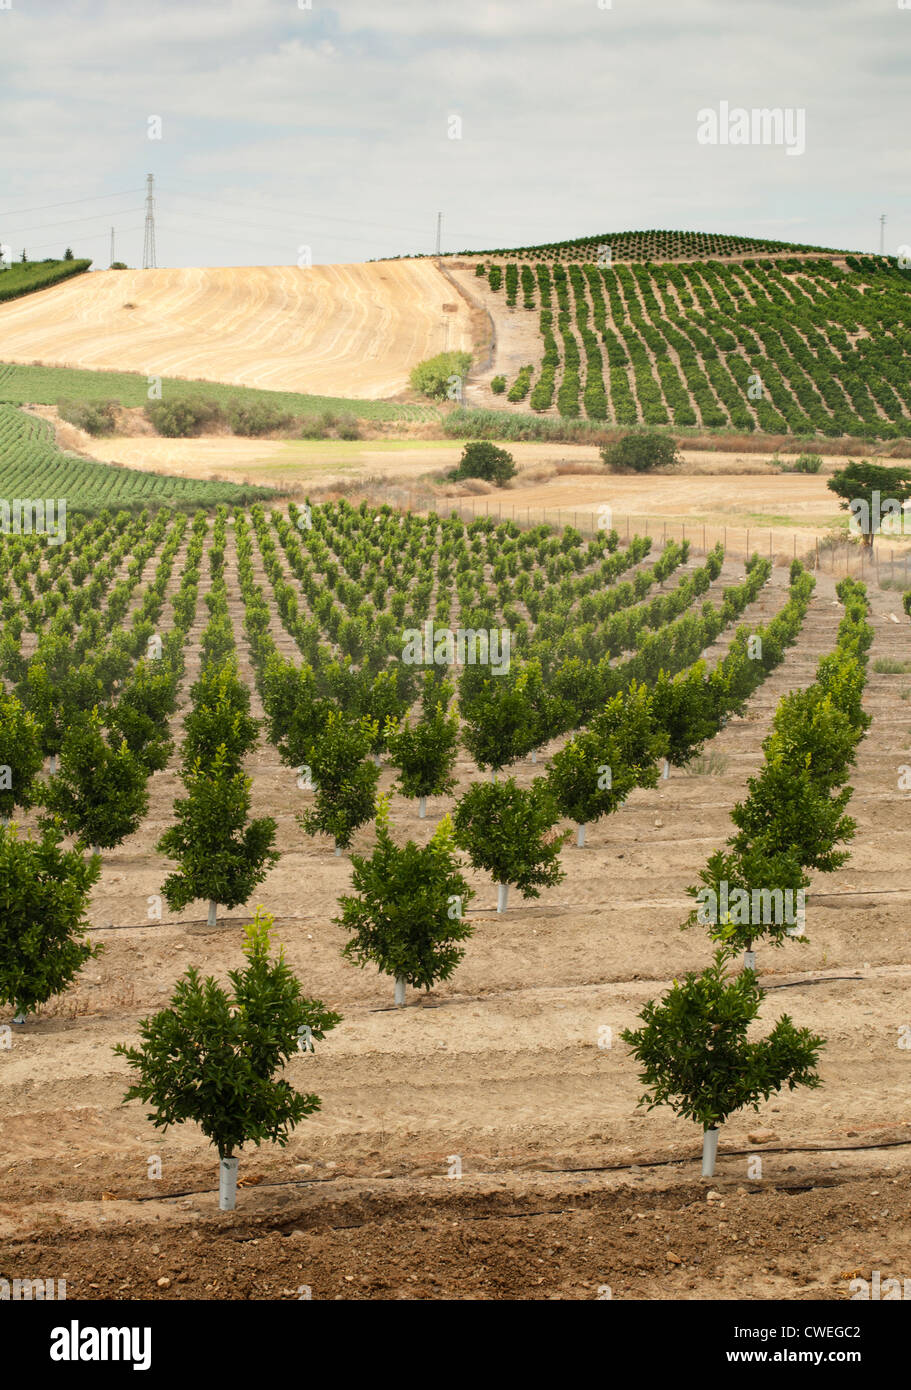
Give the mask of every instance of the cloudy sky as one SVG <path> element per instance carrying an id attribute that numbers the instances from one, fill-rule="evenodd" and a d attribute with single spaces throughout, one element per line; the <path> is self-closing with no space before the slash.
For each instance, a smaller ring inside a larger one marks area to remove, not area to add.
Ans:
<path id="1" fill-rule="evenodd" d="M 0 241 L 35 258 L 60 255 L 66 245 L 106 267 L 113 224 L 117 259 L 141 265 L 146 174 L 156 175 L 158 264 L 175 266 L 295 263 L 309 246 L 314 264 L 433 251 L 438 210 L 443 213 L 443 251 L 518 246 L 627 229 L 678 228 L 758 235 L 836 247 L 878 250 L 880 214 L 886 213 L 886 251 L 911 243 L 911 143 L 907 116 L 911 47 L 911 11 L 898 0 L 679 0 L 337 0 L 217 0 L 0 0 Z M 780 145 L 699 144 L 697 112 L 728 106 L 805 111 L 807 151 L 795 158 Z"/>

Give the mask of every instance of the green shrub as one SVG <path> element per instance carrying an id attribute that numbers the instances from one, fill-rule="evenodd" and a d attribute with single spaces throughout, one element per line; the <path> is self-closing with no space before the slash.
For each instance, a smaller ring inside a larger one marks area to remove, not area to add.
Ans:
<path id="1" fill-rule="evenodd" d="M 200 397 L 189 397 L 184 399 L 154 401 L 145 407 L 145 414 L 159 434 L 168 437 L 188 437 L 202 434 L 206 428 L 224 422 L 224 412 L 217 402 Z"/>
<path id="2" fill-rule="evenodd" d="M 507 382 L 505 376 L 499 375 L 493 378 L 490 383 L 491 391 L 496 394 L 503 394 L 506 390 Z"/>
<path id="3" fill-rule="evenodd" d="M 410 382 L 413 389 L 434 400 L 446 400 L 449 395 L 449 378 L 453 376 L 464 378 L 469 371 L 472 359 L 470 353 L 458 351 L 448 351 L 419 363 L 410 373 Z"/>
<path id="4" fill-rule="evenodd" d="M 530 364 L 521 368 L 508 394 L 508 399 L 513 403 L 523 399 L 529 392 L 534 365 Z"/>
<path id="5" fill-rule="evenodd" d="M 99 402 L 79 402 L 60 400 L 56 406 L 62 419 L 94 436 L 104 436 L 113 434 L 116 427 L 115 409 L 119 403 L 115 401 Z"/>
<path id="6" fill-rule="evenodd" d="M 602 461 L 612 472 L 646 472 L 656 468 L 679 465 L 682 461 L 675 441 L 671 436 L 655 432 L 638 432 L 629 434 L 614 442 L 604 446 L 601 451 Z"/>
<path id="7" fill-rule="evenodd" d="M 294 423 L 293 415 L 268 402 L 243 403 L 232 401 L 227 408 L 227 420 L 230 428 L 234 434 L 242 436 L 260 436 L 272 431 L 286 428 Z"/>
<path id="8" fill-rule="evenodd" d="M 778 463 L 784 472 L 815 474 L 820 471 L 822 464 L 822 458 L 819 454 L 807 453 L 802 453 L 792 462 L 785 462 L 777 458 L 772 461 Z"/>
<path id="9" fill-rule="evenodd" d="M 501 485 L 514 476 L 516 472 L 512 455 L 488 441 L 475 441 L 466 444 L 456 473 L 457 478 L 475 477 Z"/>
<path id="10" fill-rule="evenodd" d="M 320 421 L 319 417 L 311 417 L 304 420 L 301 427 L 300 436 L 303 439 L 325 439 L 327 436 L 327 430 Z"/>
<path id="11" fill-rule="evenodd" d="M 359 424 L 356 418 L 349 414 L 344 414 L 339 419 L 336 429 L 337 437 L 342 440 L 357 440 L 361 438 Z"/>

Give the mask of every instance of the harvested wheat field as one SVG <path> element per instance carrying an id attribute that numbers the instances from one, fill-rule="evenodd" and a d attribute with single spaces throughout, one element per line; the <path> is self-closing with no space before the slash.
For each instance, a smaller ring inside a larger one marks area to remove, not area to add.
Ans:
<path id="1" fill-rule="evenodd" d="M 5 362 L 117 370 L 218 381 L 233 385 L 378 399 L 395 395 L 406 388 L 411 367 L 446 348 L 471 350 L 470 309 L 429 260 L 301 267 L 194 268 L 95 272 L 25 298 L 0 305 L 0 341 Z"/>

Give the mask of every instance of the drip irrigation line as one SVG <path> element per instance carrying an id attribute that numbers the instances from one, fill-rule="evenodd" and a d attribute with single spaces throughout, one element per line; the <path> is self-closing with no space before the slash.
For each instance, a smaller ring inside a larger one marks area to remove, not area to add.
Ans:
<path id="1" fill-rule="evenodd" d="M 910 888 L 890 890 L 862 889 L 823 893 L 808 892 L 807 899 L 810 904 L 815 900 L 878 896 L 908 896 Z M 151 929 L 160 926 L 174 927 L 204 925 L 203 919 L 189 919 L 175 922 L 140 924 L 93 926 L 91 931 L 122 931 Z M 565 911 L 575 908 L 586 914 L 618 908 L 618 903 L 605 901 L 600 903 L 577 904 L 565 903 L 541 907 L 540 914 L 545 915 L 547 911 L 556 910 Z M 465 915 L 491 919 L 510 917 L 510 921 L 518 921 L 518 914 L 495 914 L 495 908 L 468 909 Z M 302 922 L 318 920 L 315 914 L 299 915 L 279 914 L 281 920 L 287 922 L 298 921 Z M 213 931 L 221 930 L 217 924 Z M 234 924 L 228 921 L 225 926 Z"/>
<path id="2" fill-rule="evenodd" d="M 489 1177 L 574 1174 L 633 1171 L 638 1170 L 677 1166 L 701 1161 L 700 1153 L 689 1156 L 646 1161 L 633 1164 L 628 1163 L 575 1167 L 520 1169 L 501 1169 L 491 1172 L 482 1171 L 464 1174 L 469 1177 Z M 781 1145 L 773 1147 L 757 1146 L 739 1149 L 719 1149 L 718 1158 L 769 1154 L 863 1152 L 911 1145 L 911 1138 L 866 1144 L 817 1146 Z M 359 1181 L 346 1175 L 327 1178 L 291 1179 L 280 1182 L 249 1184 L 266 1190 L 303 1186 L 332 1185 L 340 1181 Z M 168 1201 L 197 1196 L 208 1196 L 214 1191 L 210 1187 L 160 1195 L 156 1194 L 115 1199 L 135 1202 Z M 383 1183 L 397 1179 L 369 1176 L 360 1181 Z"/>

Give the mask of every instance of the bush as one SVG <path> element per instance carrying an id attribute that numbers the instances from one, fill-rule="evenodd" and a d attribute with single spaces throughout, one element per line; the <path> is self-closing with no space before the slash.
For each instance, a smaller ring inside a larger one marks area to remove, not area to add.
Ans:
<path id="1" fill-rule="evenodd" d="M 410 382 L 413 389 L 434 400 L 444 400 L 449 398 L 449 378 L 453 376 L 464 378 L 470 369 L 471 361 L 471 353 L 457 351 L 447 351 L 418 364 L 410 373 Z"/>
<path id="2" fill-rule="evenodd" d="M 227 409 L 227 418 L 229 426 L 234 434 L 247 437 L 263 435 L 272 431 L 289 427 L 294 421 L 293 415 L 269 402 L 255 402 L 244 404 L 232 400 Z"/>
<path id="3" fill-rule="evenodd" d="M 909 617 L 911 617 L 911 590 L 904 593 L 902 602 L 904 610 Z"/>
<path id="4" fill-rule="evenodd" d="M 499 375 L 493 378 L 490 383 L 491 391 L 495 394 L 503 394 L 506 390 L 507 382 L 505 376 Z"/>
<path id="5" fill-rule="evenodd" d="M 475 477 L 501 485 L 514 476 L 516 472 L 512 455 L 488 441 L 474 441 L 465 445 L 456 474 L 460 478 Z"/>
<path id="6" fill-rule="evenodd" d="M 822 464 L 822 458 L 819 454 L 807 453 L 802 453 L 792 462 L 785 462 L 780 459 L 772 460 L 778 462 L 783 472 L 796 473 L 815 474 L 820 471 Z"/>
<path id="7" fill-rule="evenodd" d="M 355 417 L 347 413 L 339 419 L 336 430 L 338 438 L 342 440 L 357 440 L 361 438 L 359 423 Z"/>
<path id="8" fill-rule="evenodd" d="M 615 472 L 647 472 L 659 467 L 677 466 L 683 461 L 678 452 L 676 442 L 671 436 L 655 432 L 638 432 L 629 434 L 614 442 L 605 445 L 601 451 L 601 457 L 606 467 Z"/>
<path id="9" fill-rule="evenodd" d="M 144 408 L 146 416 L 159 434 L 168 437 L 189 437 L 203 433 L 206 428 L 224 422 L 224 413 L 218 403 L 201 397 L 188 397 L 180 399 L 155 401 Z"/>
<path id="10" fill-rule="evenodd" d="M 114 433 L 116 426 L 115 410 L 119 402 L 114 401 L 98 402 L 76 402 L 60 399 L 56 405 L 61 418 L 94 436 L 106 436 Z"/>
<path id="11" fill-rule="evenodd" d="M 109 268 L 113 270 L 124 270 L 128 269 L 127 264 L 121 261 L 114 261 Z"/>
<path id="12" fill-rule="evenodd" d="M 301 427 L 300 436 L 303 439 L 325 439 L 327 436 L 327 430 L 318 417 L 313 417 L 304 420 Z"/>

